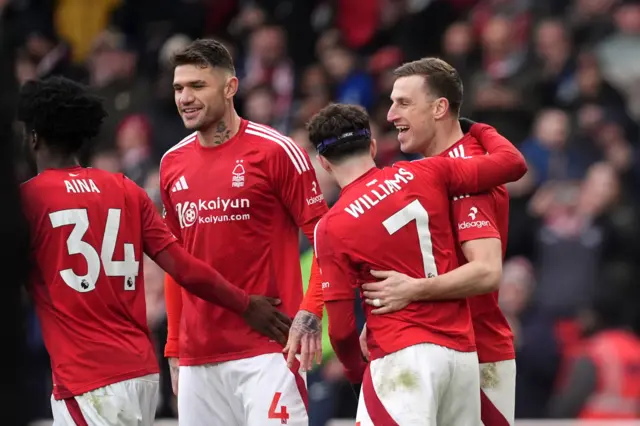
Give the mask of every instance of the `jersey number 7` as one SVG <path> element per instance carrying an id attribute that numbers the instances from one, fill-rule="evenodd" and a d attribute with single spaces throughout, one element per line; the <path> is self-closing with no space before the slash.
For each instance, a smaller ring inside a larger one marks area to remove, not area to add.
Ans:
<path id="1" fill-rule="evenodd" d="M 113 256 L 120 226 L 121 209 L 109 209 L 102 241 L 100 256 L 93 246 L 82 240 L 89 228 L 89 221 L 87 209 L 69 209 L 50 213 L 49 217 L 53 228 L 69 225 L 74 226 L 66 242 L 68 255 L 82 255 L 87 263 L 87 275 L 78 276 L 71 268 L 60 271 L 61 277 L 68 286 L 79 292 L 89 292 L 95 289 L 96 283 L 103 267 L 107 277 L 124 277 L 124 290 L 135 290 L 135 280 L 139 270 L 139 262 L 135 258 L 135 250 L 132 243 L 124 243 L 124 261 L 114 261 Z"/>
<path id="2" fill-rule="evenodd" d="M 433 246 L 431 234 L 429 227 L 429 216 L 427 211 L 421 203 L 416 199 L 388 218 L 382 223 L 390 235 L 392 235 L 408 224 L 415 220 L 425 276 L 427 278 L 431 278 L 438 275 L 437 268 L 433 252 Z"/>

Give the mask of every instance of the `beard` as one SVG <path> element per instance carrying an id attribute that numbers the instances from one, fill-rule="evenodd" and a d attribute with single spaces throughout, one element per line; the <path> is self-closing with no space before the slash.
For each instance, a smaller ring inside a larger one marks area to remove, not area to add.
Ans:
<path id="1" fill-rule="evenodd" d="M 219 111 L 211 111 L 198 122 L 190 129 L 205 132 L 218 127 L 219 123 L 223 121 L 225 114 L 225 110 L 223 109 Z"/>

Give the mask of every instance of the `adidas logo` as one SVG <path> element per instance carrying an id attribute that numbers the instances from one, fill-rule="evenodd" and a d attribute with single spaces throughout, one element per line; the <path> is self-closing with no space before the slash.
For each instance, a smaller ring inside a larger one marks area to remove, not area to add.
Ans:
<path id="1" fill-rule="evenodd" d="M 181 176 L 178 180 L 174 185 L 172 189 L 172 192 L 175 192 L 188 189 L 188 186 L 186 180 L 184 176 Z"/>

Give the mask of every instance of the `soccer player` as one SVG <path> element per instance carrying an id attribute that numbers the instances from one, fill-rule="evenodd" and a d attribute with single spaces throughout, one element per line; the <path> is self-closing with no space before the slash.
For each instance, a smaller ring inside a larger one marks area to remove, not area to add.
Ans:
<path id="1" fill-rule="evenodd" d="M 230 53 L 215 40 L 198 40 L 174 56 L 174 88 L 176 105 L 186 127 L 194 132 L 169 150 L 162 159 L 160 167 L 161 192 L 166 212 L 166 222 L 188 251 L 218 269 L 224 276 L 250 292 L 281 299 L 283 312 L 292 317 L 301 306 L 302 290 L 298 243 L 300 229 L 313 242 L 313 228 L 327 208 L 308 155 L 289 138 L 266 126 L 242 119 L 235 110 L 233 100 L 239 86 Z M 169 333 L 165 353 L 174 367 L 179 357 L 178 406 L 181 425 L 262 425 L 273 424 L 304 425 L 308 424 L 306 383 L 297 362 L 289 369 L 280 343 L 257 334 L 245 325 L 237 315 L 204 303 L 179 289 L 170 279 L 166 281 L 166 292 Z M 312 271 L 312 286 L 320 285 L 318 267 Z"/>
<path id="2" fill-rule="evenodd" d="M 87 93 L 83 86 L 63 78 L 25 83 L 21 91 L 17 116 L 24 125 L 26 147 L 39 172 L 36 177 L 24 183 L 21 188 L 25 214 L 30 225 L 33 262 L 32 280 L 29 287 L 41 325 L 45 345 L 50 355 L 53 375 L 52 411 L 56 425 L 153 425 L 158 396 L 158 364 L 147 326 L 142 255 L 147 254 L 195 295 L 242 316 L 248 324 L 268 334 L 272 327 L 280 328 L 279 334 L 286 333 L 287 319 L 264 296 L 248 296 L 244 291 L 230 284 L 214 269 L 190 255 L 177 243 L 144 191 L 122 175 L 79 166 L 76 157 L 83 143 L 97 135 L 106 113 L 99 99 Z"/>
<path id="3" fill-rule="evenodd" d="M 452 223 L 457 242 L 456 247 L 460 264 L 469 263 L 469 274 L 455 282 L 445 276 L 424 280 L 391 271 L 373 272 L 374 276 L 384 281 L 364 286 L 367 302 L 382 306 L 374 313 L 389 313 L 402 308 L 412 301 L 451 299 L 469 297 L 478 355 L 480 363 L 482 410 L 482 419 L 485 426 L 514 425 L 516 365 L 512 331 L 498 304 L 498 290 L 502 259 L 506 251 L 508 229 L 509 199 L 505 186 L 500 186 L 479 194 L 458 194 L 451 201 Z M 427 157 L 436 156 L 469 158 L 485 154 L 485 149 L 475 138 L 463 135 L 458 125 L 458 116 L 463 96 L 463 86 L 456 70 L 444 61 L 434 58 L 425 58 L 403 65 L 395 70 L 396 79 L 391 96 L 393 103 L 388 113 L 388 119 L 399 131 L 398 139 L 403 152 L 421 154 Z"/>
<path id="4" fill-rule="evenodd" d="M 312 119 L 309 125 L 309 137 L 317 148 L 321 165 L 332 174 L 342 189 L 341 198 L 316 226 L 315 249 L 325 282 L 322 287 L 329 319 L 329 336 L 350 381 L 359 383 L 364 370 L 354 318 L 354 289 L 371 279 L 370 269 L 396 269 L 408 275 L 426 278 L 448 275 L 455 281 L 468 274 L 470 264 L 458 268 L 453 235 L 450 226 L 450 196 L 457 193 L 476 192 L 520 178 L 526 171 L 524 160 L 517 150 L 490 127 L 477 124 L 470 131 L 480 136 L 490 154 L 469 159 L 434 158 L 411 162 L 401 162 L 383 169 L 375 167 L 376 144 L 370 137 L 368 115 L 358 107 L 337 104 L 326 107 Z M 359 425 L 411 425 L 472 426 L 480 425 L 480 402 L 478 365 L 467 298 L 431 303 L 412 303 L 399 312 L 383 315 L 370 315 L 371 308 L 367 306 L 368 343 L 371 361 L 364 376 L 356 420 Z"/>

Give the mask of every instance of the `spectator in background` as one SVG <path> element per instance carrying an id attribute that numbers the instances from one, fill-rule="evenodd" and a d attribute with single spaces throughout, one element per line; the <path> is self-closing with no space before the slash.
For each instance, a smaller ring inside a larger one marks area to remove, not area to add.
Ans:
<path id="1" fill-rule="evenodd" d="M 581 106 L 589 103 L 596 104 L 610 111 L 613 117 L 617 118 L 624 124 L 629 127 L 630 132 L 634 130 L 637 136 L 637 126 L 631 124 L 631 121 L 626 111 L 626 103 L 622 94 L 606 81 L 603 78 L 597 58 L 592 52 L 583 52 L 577 56 L 577 66 L 575 76 L 575 90 L 572 94 L 573 96 L 567 98 L 569 108 L 574 111 Z"/>
<path id="2" fill-rule="evenodd" d="M 262 84 L 254 87 L 245 95 L 244 106 L 244 117 L 248 120 L 260 123 L 274 128 L 282 132 L 286 129 L 285 123 L 276 123 L 277 114 L 274 108 L 277 99 L 276 94 L 270 85 L 266 84 Z"/>
<path id="3" fill-rule="evenodd" d="M 153 131 L 151 149 L 152 158 L 157 165 L 162 156 L 170 147 L 174 145 L 176 140 L 180 140 L 190 133 L 185 129 L 179 114 L 176 114 L 176 109 L 172 84 L 173 80 L 173 68 L 170 61 L 174 53 L 183 49 L 190 43 L 191 39 L 183 34 L 177 34 L 165 41 L 159 50 L 158 57 L 154 59 L 158 64 L 158 73 L 153 79 L 149 101 L 145 107 L 144 114 L 147 118 Z"/>
<path id="4" fill-rule="evenodd" d="M 513 36 L 514 22 L 503 16 L 497 16 L 490 19 L 482 29 L 482 48 L 481 69 L 475 72 L 468 83 L 469 102 L 472 115 L 480 121 L 488 123 L 499 129 L 502 134 L 515 143 L 519 143 L 527 136 L 526 132 L 532 121 L 534 112 L 539 104 L 537 89 L 537 82 L 534 70 L 528 66 L 525 46 Z"/>
<path id="5" fill-rule="evenodd" d="M 597 45 L 597 53 L 599 60 L 603 67 L 603 73 L 612 84 L 625 92 L 630 110 L 637 120 L 640 116 L 640 2 L 636 0 L 622 0 L 613 13 L 616 30 L 612 35 Z"/>
<path id="6" fill-rule="evenodd" d="M 306 68 L 302 73 L 300 77 L 298 93 L 300 97 L 294 104 L 291 123 L 293 128 L 303 128 L 313 115 L 320 111 L 323 107 L 329 103 L 332 98 L 329 77 L 322 65 L 317 64 Z"/>
<path id="7" fill-rule="evenodd" d="M 118 127 L 125 118 L 132 114 L 142 113 L 149 99 L 150 92 L 148 82 L 137 73 L 137 54 L 128 43 L 123 33 L 111 31 L 104 31 L 95 41 L 88 59 L 89 79 L 90 85 L 99 96 L 103 98 L 108 115 L 104 122 L 103 129 L 95 144 L 95 149 L 102 150 L 113 147 Z"/>
<path id="8" fill-rule="evenodd" d="M 72 62 L 72 51 L 67 43 L 59 38 L 57 35 L 49 30 L 44 26 L 33 29 L 28 35 L 20 55 L 33 66 L 37 78 L 44 78 L 54 75 L 61 75 L 78 80 L 86 80 L 86 72 L 84 68 L 76 65 Z"/>
<path id="9" fill-rule="evenodd" d="M 116 134 L 116 146 L 118 151 L 122 172 L 139 185 L 142 186 L 145 182 L 147 174 L 152 167 L 150 146 L 152 141 L 152 130 L 146 117 L 142 115 L 131 115 L 124 119 L 118 127 Z"/>
<path id="10" fill-rule="evenodd" d="M 619 179 L 613 167 L 606 163 L 597 163 L 590 167 L 585 180 L 579 184 L 570 182 L 550 184 L 541 189 L 531 201 L 531 213 L 540 219 L 540 225 L 537 231 L 537 258 L 538 284 L 535 297 L 538 304 L 551 318 L 574 318 L 579 312 L 592 304 L 597 290 L 598 283 L 597 278 L 606 264 L 614 260 L 633 259 L 637 252 L 637 227 L 632 219 L 625 214 L 625 199 L 621 196 Z"/>
<path id="11" fill-rule="evenodd" d="M 554 398 L 551 405 L 551 418 L 577 418 L 585 420 L 624 419 L 637 419 L 640 414 L 640 338 L 631 329 L 630 303 L 627 297 L 635 280 L 635 271 L 623 265 L 617 265 L 604 275 L 601 284 L 601 290 L 593 301 L 591 308 L 583 314 L 581 324 L 586 339 L 581 350 L 576 354 L 566 384 Z"/>
<path id="12" fill-rule="evenodd" d="M 572 43 L 563 22 L 556 19 L 547 19 L 539 23 L 536 29 L 534 44 L 535 48 L 535 54 L 539 63 L 540 90 L 542 91 L 541 101 L 544 106 L 567 105 L 575 98 L 577 90 L 575 78 L 575 62 L 573 56 Z"/>
<path id="13" fill-rule="evenodd" d="M 367 109 L 372 109 L 374 100 L 373 82 L 369 74 L 368 74 L 358 66 L 357 59 L 354 53 L 348 50 L 346 47 L 338 45 L 330 47 L 322 52 L 322 63 L 332 79 L 335 87 L 335 102 L 342 103 L 359 105 Z"/>
<path id="14" fill-rule="evenodd" d="M 613 29 L 611 18 L 611 10 L 613 6 L 619 0 L 575 0 L 569 6 L 564 17 L 569 27 L 573 29 L 574 39 L 577 44 L 581 46 L 593 46 L 611 33 Z"/>
<path id="15" fill-rule="evenodd" d="M 530 9 L 532 8 L 534 1 L 530 0 L 480 0 L 471 13 L 470 21 L 477 35 L 480 36 L 486 31 L 486 28 L 496 16 L 504 17 L 509 21 L 513 23 L 512 33 L 512 38 L 515 45 L 523 46 L 527 43 L 527 39 L 531 25 L 532 18 Z"/>
<path id="16" fill-rule="evenodd" d="M 254 88 L 265 85 L 271 88 L 274 96 L 274 101 L 271 108 L 275 117 L 287 117 L 293 98 L 294 81 L 293 66 L 286 52 L 286 35 L 282 27 L 271 25 L 265 25 L 255 29 L 249 36 L 249 49 L 244 64 L 243 88 L 242 92 L 245 98 Z"/>
<path id="17" fill-rule="evenodd" d="M 580 150 L 567 145 L 570 134 L 570 124 L 569 117 L 564 111 L 557 109 L 542 110 L 538 115 L 534 125 L 534 134 L 522 144 L 521 150 L 527 161 L 528 165 L 532 168 L 532 172 L 535 177 L 537 187 L 549 181 L 561 181 L 581 178 L 585 174 L 586 163 Z"/>
<path id="18" fill-rule="evenodd" d="M 477 67 L 475 54 L 474 50 L 475 46 L 475 40 L 473 36 L 473 30 L 470 24 L 466 22 L 457 22 L 448 27 L 444 35 L 443 42 L 443 59 L 452 65 L 458 71 L 464 83 L 469 81 L 472 71 Z"/>
<path id="19" fill-rule="evenodd" d="M 560 349 L 556 338 L 553 321 L 533 302 L 532 297 L 536 287 L 533 266 L 526 258 L 514 257 L 504 263 L 499 299 L 501 309 L 508 320 L 514 334 L 517 370 L 516 383 L 516 418 L 544 418 L 547 410 L 547 405 L 552 391 L 560 361 Z"/>

